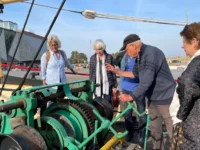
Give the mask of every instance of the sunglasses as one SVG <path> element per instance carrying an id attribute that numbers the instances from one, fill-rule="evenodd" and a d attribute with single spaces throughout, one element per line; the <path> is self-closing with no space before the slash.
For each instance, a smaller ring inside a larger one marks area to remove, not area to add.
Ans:
<path id="1" fill-rule="evenodd" d="M 190 30 L 189 25 L 185 25 L 184 29 L 183 30 L 183 31 L 187 31 L 191 33 L 194 37 L 192 37 L 198 41 L 200 41 L 193 35 L 197 35 L 195 33 Z"/>
<path id="2" fill-rule="evenodd" d="M 187 26 L 186 24 L 183 30 L 188 30 L 189 28 L 188 24 Z"/>
<path id="3" fill-rule="evenodd" d="M 185 25 L 184 29 L 182 30 L 184 31 L 188 31 L 193 34 L 191 35 L 194 35 L 194 33 L 190 30 L 189 25 Z"/>

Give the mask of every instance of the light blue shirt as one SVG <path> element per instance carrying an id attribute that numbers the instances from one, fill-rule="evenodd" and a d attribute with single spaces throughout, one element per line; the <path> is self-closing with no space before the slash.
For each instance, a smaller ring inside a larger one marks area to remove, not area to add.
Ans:
<path id="1" fill-rule="evenodd" d="M 50 58 L 48 62 L 48 66 L 46 63 L 46 53 L 43 54 L 41 58 L 41 79 L 46 81 L 47 84 L 53 84 L 62 82 L 66 82 L 67 81 L 65 73 L 65 67 L 69 68 L 67 69 L 71 69 L 73 68 L 71 64 L 68 60 L 66 55 L 64 51 L 64 59 L 63 57 L 60 52 L 60 51 L 58 52 L 59 56 L 58 60 L 56 57 L 56 54 L 50 50 Z"/>

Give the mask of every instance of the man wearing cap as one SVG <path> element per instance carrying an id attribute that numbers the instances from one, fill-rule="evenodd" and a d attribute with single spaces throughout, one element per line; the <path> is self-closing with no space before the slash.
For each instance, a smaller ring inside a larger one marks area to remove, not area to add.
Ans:
<path id="1" fill-rule="evenodd" d="M 126 94 L 121 94 L 119 98 L 122 102 L 132 101 L 138 99 L 142 96 L 146 96 L 149 101 L 149 113 L 151 118 L 151 122 L 150 127 L 153 145 L 153 150 L 157 150 L 161 149 L 162 135 L 162 120 L 164 120 L 166 125 L 167 130 L 170 138 L 172 137 L 172 120 L 169 113 L 169 108 L 174 92 L 176 85 L 173 78 L 166 60 L 165 56 L 161 50 L 155 47 L 148 45 L 142 43 L 139 36 L 135 34 L 130 34 L 125 38 L 123 42 L 123 46 L 120 50 L 126 50 L 126 53 L 131 57 L 136 59 L 136 64 L 131 72 L 125 72 L 115 68 L 109 64 L 106 65 L 107 70 L 111 71 L 121 76 L 133 78 L 139 78 L 139 84 L 135 89 L 130 95 Z"/>

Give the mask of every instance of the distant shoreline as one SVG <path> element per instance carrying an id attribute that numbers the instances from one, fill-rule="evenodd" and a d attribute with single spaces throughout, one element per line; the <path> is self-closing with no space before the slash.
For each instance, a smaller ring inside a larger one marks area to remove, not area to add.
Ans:
<path id="1" fill-rule="evenodd" d="M 169 65 L 170 70 L 184 70 L 187 66 L 186 65 L 182 65 L 172 66 Z"/>

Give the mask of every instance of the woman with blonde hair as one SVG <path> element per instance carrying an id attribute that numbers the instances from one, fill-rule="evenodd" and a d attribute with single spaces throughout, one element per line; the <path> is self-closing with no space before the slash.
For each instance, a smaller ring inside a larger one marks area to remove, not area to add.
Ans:
<path id="1" fill-rule="evenodd" d="M 42 55 L 41 60 L 41 78 L 44 85 L 47 84 L 53 84 L 67 81 L 65 73 L 65 67 L 66 67 L 71 70 L 75 75 L 77 72 L 73 70 L 73 68 L 66 55 L 64 51 L 58 49 L 61 47 L 61 43 L 57 36 L 56 35 L 52 35 L 48 38 L 47 43 L 48 51 Z M 62 90 L 60 86 L 58 89 L 58 91 Z"/>

